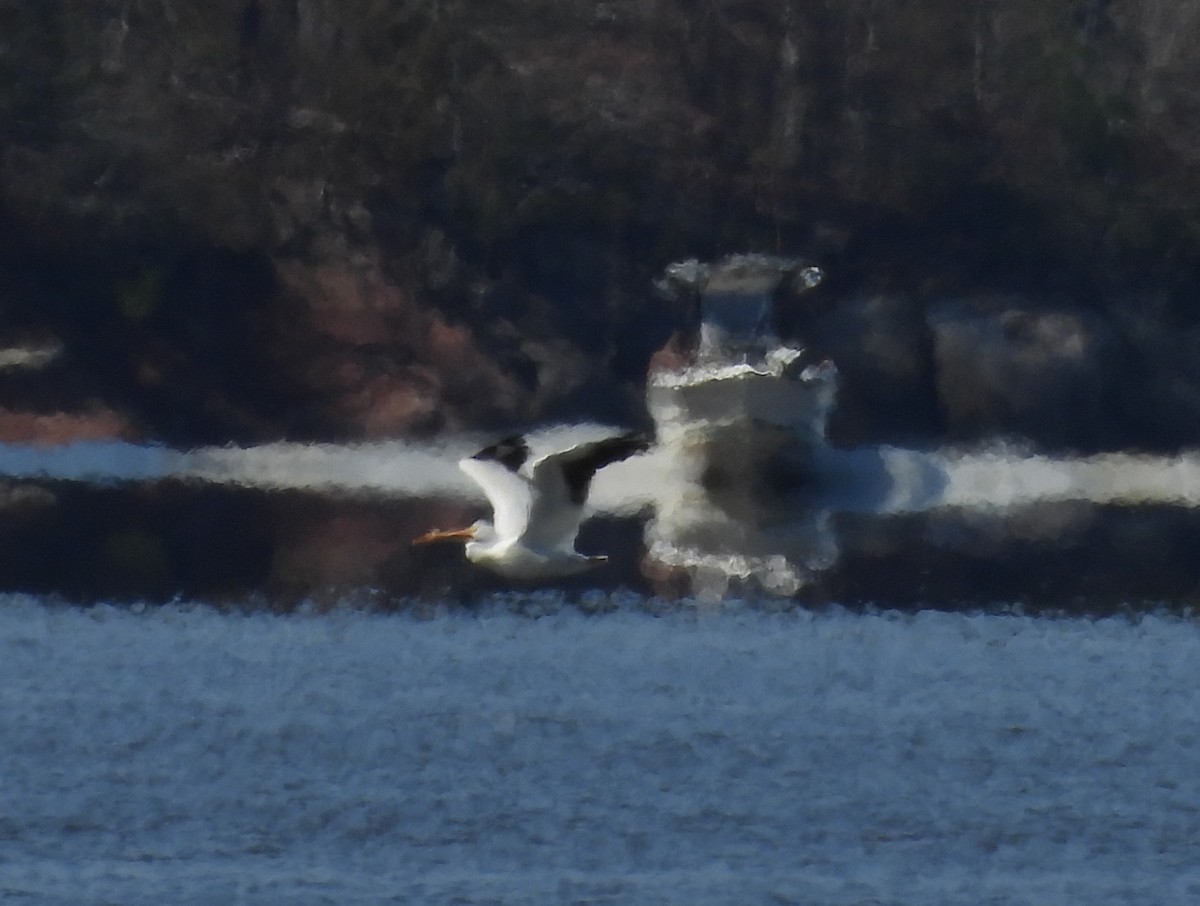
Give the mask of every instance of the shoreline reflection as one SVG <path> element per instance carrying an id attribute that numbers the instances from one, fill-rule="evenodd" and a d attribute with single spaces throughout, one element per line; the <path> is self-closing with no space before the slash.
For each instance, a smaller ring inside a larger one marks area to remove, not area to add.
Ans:
<path id="1" fill-rule="evenodd" d="M 727 498 L 720 487 L 689 486 L 660 452 L 619 464 L 596 476 L 596 518 L 586 523 L 579 544 L 616 551 L 613 563 L 580 586 L 709 597 L 767 593 L 804 602 L 959 608 L 1008 602 L 1102 610 L 1145 601 L 1186 608 L 1200 596 L 1200 569 L 1190 556 L 1200 542 L 1200 454 L 1161 457 L 1109 453 L 1070 461 L 1004 449 L 978 452 L 880 449 L 820 450 L 807 483 L 776 488 L 757 502 Z M 187 451 L 120 443 L 87 443 L 54 448 L 0 446 L 0 506 L 5 514 L 0 589 L 53 593 L 82 600 L 263 593 L 293 602 L 323 589 L 370 588 L 392 595 L 438 595 L 466 601 L 503 587 L 455 562 L 417 555 L 408 548 L 409 536 L 430 524 L 469 518 L 487 505 L 453 462 L 476 438 L 437 447 L 393 443 L 350 446 L 285 444 Z"/>

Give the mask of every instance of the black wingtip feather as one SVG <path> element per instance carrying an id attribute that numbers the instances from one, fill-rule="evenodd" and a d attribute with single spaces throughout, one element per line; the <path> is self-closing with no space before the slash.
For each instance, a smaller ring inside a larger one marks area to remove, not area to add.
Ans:
<path id="1" fill-rule="evenodd" d="M 587 445 L 581 449 L 579 457 L 563 462 L 562 467 L 563 476 L 566 482 L 570 499 L 574 504 L 582 505 L 587 496 L 591 480 L 597 470 L 603 467 L 648 450 L 650 446 L 649 438 L 642 434 L 634 432 L 601 440 Z"/>
<path id="2" fill-rule="evenodd" d="M 498 461 L 506 468 L 513 472 L 517 472 L 527 460 L 530 454 L 529 446 L 522 435 L 511 435 L 500 440 L 474 454 L 473 459 Z"/>

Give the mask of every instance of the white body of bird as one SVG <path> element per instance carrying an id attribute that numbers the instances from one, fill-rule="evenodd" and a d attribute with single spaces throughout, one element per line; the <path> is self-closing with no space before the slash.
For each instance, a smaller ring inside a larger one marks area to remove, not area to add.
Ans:
<path id="1" fill-rule="evenodd" d="M 639 435 L 629 434 L 581 444 L 547 455 L 528 464 L 529 448 L 523 437 L 508 437 L 459 462 L 460 468 L 482 488 L 493 508 L 493 523 L 477 522 L 468 528 L 449 531 L 432 531 L 414 540 L 414 544 L 453 540 L 466 541 L 465 554 L 470 561 L 510 579 L 541 580 L 575 575 L 606 561 L 607 557 L 582 555 L 575 550 L 575 540 L 582 520 L 591 478 L 599 468 L 647 450 L 649 441 Z"/>

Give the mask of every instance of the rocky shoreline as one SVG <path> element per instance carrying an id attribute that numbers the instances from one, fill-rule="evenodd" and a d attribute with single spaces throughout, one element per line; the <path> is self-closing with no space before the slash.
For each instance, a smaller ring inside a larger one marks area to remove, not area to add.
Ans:
<path id="1" fill-rule="evenodd" d="M 689 313 L 654 296 L 651 281 L 671 261 L 751 250 L 800 255 L 821 263 L 828 283 L 779 313 L 779 333 L 837 361 L 843 382 L 831 433 L 835 443 L 964 444 L 1000 435 L 1052 450 L 1175 449 L 1200 443 L 1200 182 L 1196 59 L 1182 49 L 1200 29 L 1200 15 L 1145 2 L 960 3 L 941 0 L 911 7 L 742 0 L 423 2 L 232 0 L 29 5 L 0 0 L 0 363 L 0 400 L 0 437 L 41 443 L 104 435 L 188 443 L 420 436 L 578 419 L 644 423 L 643 385 L 651 357 L 686 348 Z M 58 348 L 45 362 L 25 352 Z"/>

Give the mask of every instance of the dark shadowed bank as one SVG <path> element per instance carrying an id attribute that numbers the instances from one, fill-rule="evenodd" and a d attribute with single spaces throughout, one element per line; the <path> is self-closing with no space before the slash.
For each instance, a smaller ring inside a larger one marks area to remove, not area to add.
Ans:
<path id="1" fill-rule="evenodd" d="M 100 486 L 71 482 L 0 484 L 0 588 L 73 603 L 198 601 L 233 610 L 354 609 L 429 613 L 438 608 L 510 607 L 528 615 L 575 607 L 591 614 L 632 607 L 667 613 L 717 607 L 719 601 L 676 571 L 646 558 L 642 517 L 596 517 L 585 522 L 578 541 L 581 552 L 608 554 L 609 562 L 589 573 L 552 585 L 507 582 L 465 562 L 460 546 L 413 547 L 410 540 L 432 526 L 462 525 L 482 513 L 460 503 L 293 490 L 281 491 L 165 480 L 153 483 Z M 789 596 L 762 595 L 756 582 L 733 583 L 723 597 L 758 609 L 845 608 L 1095 614 L 1168 611 L 1193 615 L 1200 592 L 1200 566 L 1193 554 L 1200 542 L 1200 509 L 1167 505 L 1115 506 L 1076 501 L 1041 502 L 1013 510 L 954 509 L 894 515 L 834 513 L 828 527 L 839 553 Z"/>
<path id="2" fill-rule="evenodd" d="M 4 368 L 0 428 L 7 437 L 105 435 L 197 440 L 415 435 L 585 416 L 636 422 L 647 363 L 687 319 L 650 293 L 651 278 L 672 260 L 754 250 L 810 255 L 830 272 L 826 287 L 780 316 L 784 330 L 835 356 L 844 377 L 835 438 L 847 443 L 958 439 L 1005 432 L 1063 449 L 1194 444 L 1200 421 L 1196 288 L 1200 287 L 1200 88 L 1200 14 L 1189 5 L 1097 0 L 931 0 L 921 3 L 683 0 L 408 0 L 91 0 L 81 3 L 0 1 L 0 319 L 8 346 L 60 351 L 42 370 Z"/>

